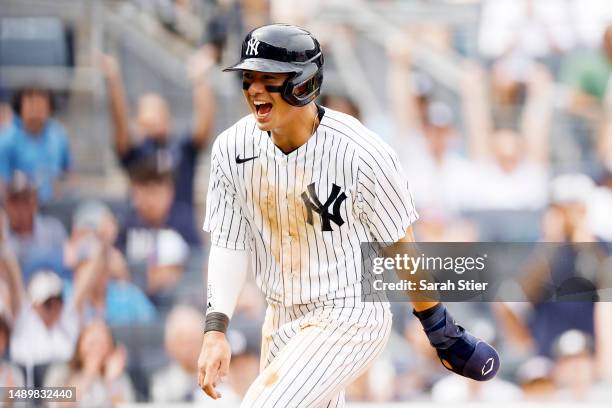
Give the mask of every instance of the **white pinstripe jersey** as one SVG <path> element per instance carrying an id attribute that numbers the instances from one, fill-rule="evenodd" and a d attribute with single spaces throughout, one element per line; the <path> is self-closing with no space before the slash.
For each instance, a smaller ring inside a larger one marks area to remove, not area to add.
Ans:
<path id="1" fill-rule="evenodd" d="M 395 152 L 376 135 L 351 116 L 326 108 L 319 108 L 325 112 L 315 133 L 303 146 L 287 154 L 276 147 L 268 133 L 259 130 L 252 115 L 247 115 L 217 137 L 212 149 L 210 179 L 204 228 L 211 233 L 212 245 L 238 250 L 249 249 L 252 255 L 252 266 L 257 284 L 269 301 L 287 306 L 337 298 L 359 296 L 361 273 L 360 242 L 395 242 L 404 236 L 407 228 L 418 217 L 402 170 Z"/>

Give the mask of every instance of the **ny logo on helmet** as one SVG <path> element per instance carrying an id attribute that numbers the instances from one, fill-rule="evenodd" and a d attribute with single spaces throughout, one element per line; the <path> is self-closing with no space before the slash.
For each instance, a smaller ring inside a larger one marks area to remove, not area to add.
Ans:
<path id="1" fill-rule="evenodd" d="M 254 56 L 258 55 L 258 49 L 260 42 L 256 38 L 252 38 L 247 42 L 247 46 L 246 55 L 250 56 Z"/>
<path id="2" fill-rule="evenodd" d="M 321 217 L 322 231 L 333 231 L 330 221 L 332 221 L 340 227 L 344 222 L 340 214 L 340 207 L 342 203 L 347 197 L 343 191 L 340 195 L 340 187 L 332 183 L 332 189 L 331 193 L 324 204 L 321 203 L 315 190 L 315 183 L 311 183 L 307 188 L 308 192 L 304 191 L 301 196 L 308 211 L 307 218 L 307 222 L 311 225 L 313 225 L 313 211 L 317 213 Z M 328 209 L 333 203 L 333 214 L 329 214 Z"/>

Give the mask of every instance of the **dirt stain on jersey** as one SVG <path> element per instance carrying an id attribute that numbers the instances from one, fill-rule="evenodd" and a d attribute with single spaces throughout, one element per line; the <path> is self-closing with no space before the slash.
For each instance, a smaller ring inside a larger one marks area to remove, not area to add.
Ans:
<path id="1" fill-rule="evenodd" d="M 279 378 L 278 373 L 273 371 L 266 379 L 264 383 L 265 386 L 267 387 L 271 386 L 277 382 Z"/>
<path id="2" fill-rule="evenodd" d="M 275 309 L 278 308 L 271 303 L 266 311 L 264 322 L 262 326 L 262 339 L 260 361 L 260 373 L 266 368 L 269 363 L 269 360 L 271 360 L 270 351 L 270 345 L 272 341 L 275 330 L 274 320 L 274 316 L 276 313 Z"/>
<path id="3" fill-rule="evenodd" d="M 288 207 L 289 205 L 288 217 L 289 235 L 291 238 L 290 254 L 291 264 L 291 271 L 294 273 L 299 274 L 302 267 L 302 257 L 307 257 L 309 250 L 307 243 L 306 219 L 302 214 L 301 210 L 304 206 L 301 197 L 292 192 L 288 194 Z"/>
<path id="4" fill-rule="evenodd" d="M 274 181 L 274 171 L 261 167 L 261 173 L 260 192 L 254 192 L 254 200 L 260 211 L 265 224 L 269 232 L 264 233 L 264 239 L 270 238 L 269 247 L 274 258 L 285 273 L 299 274 L 304 265 L 302 259 L 309 256 L 309 250 L 307 236 L 308 232 L 307 213 L 300 194 L 305 191 L 304 180 L 304 174 L 303 170 L 298 170 L 294 176 L 295 187 L 286 192 L 284 185 L 276 185 Z M 281 223 L 279 218 L 281 210 L 285 215 Z M 280 171 L 285 171 L 281 167 Z"/>
<path id="5" fill-rule="evenodd" d="M 269 228 L 271 235 L 270 240 L 270 250 L 277 263 L 280 263 L 280 236 L 281 232 L 279 228 L 277 203 L 276 198 L 277 193 L 276 186 L 273 181 L 270 180 L 270 176 L 265 168 L 261 167 L 261 177 L 260 190 L 256 200 L 254 200 L 259 207 L 264 223 Z M 264 233 L 264 238 L 268 238 L 267 237 Z"/>

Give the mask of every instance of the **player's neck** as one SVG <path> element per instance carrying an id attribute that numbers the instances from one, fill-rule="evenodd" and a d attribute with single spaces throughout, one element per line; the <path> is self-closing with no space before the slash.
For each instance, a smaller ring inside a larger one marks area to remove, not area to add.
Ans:
<path id="1" fill-rule="evenodd" d="M 288 153 L 307 143 L 310 138 L 314 133 L 319 123 L 317 106 L 313 103 L 305 108 L 302 114 L 298 115 L 285 126 L 274 129 L 270 132 L 273 143 L 283 152 Z"/>

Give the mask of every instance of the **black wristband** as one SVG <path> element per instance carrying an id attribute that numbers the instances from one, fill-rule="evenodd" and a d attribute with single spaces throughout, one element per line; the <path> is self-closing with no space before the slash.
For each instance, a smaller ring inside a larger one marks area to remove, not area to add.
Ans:
<path id="1" fill-rule="evenodd" d="M 206 315 L 204 332 L 215 331 L 226 333 L 229 323 L 229 317 L 223 313 L 217 312 L 212 312 Z"/>

